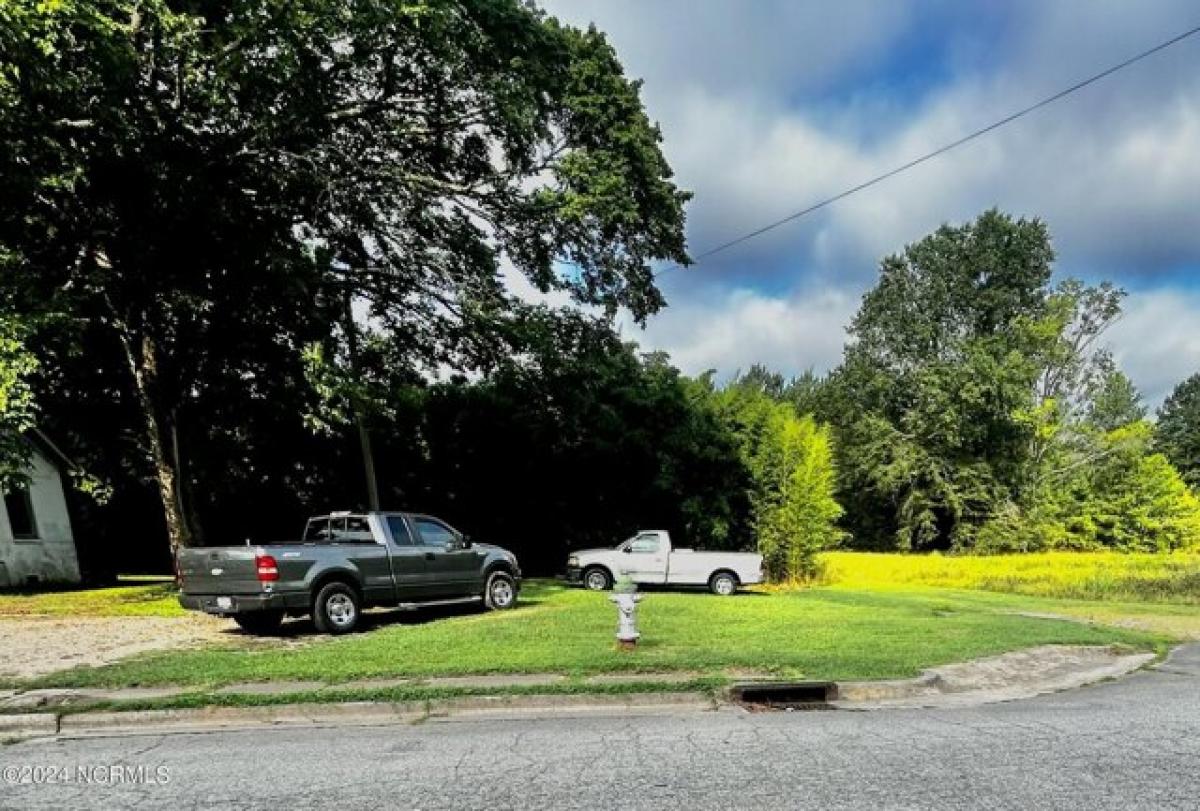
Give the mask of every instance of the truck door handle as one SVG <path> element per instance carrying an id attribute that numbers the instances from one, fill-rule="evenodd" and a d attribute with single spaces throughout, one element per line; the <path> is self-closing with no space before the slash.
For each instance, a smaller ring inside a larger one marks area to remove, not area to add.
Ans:
<path id="1" fill-rule="evenodd" d="M 426 552 L 425 555 L 425 559 L 430 561 L 435 560 L 435 554 L 432 552 Z"/>

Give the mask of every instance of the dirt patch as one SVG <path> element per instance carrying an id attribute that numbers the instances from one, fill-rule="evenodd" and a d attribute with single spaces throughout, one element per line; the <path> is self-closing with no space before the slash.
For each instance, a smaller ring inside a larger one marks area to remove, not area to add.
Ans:
<path id="1" fill-rule="evenodd" d="M 27 679 L 78 666 L 94 666 L 108 664 L 132 655 L 153 651 L 193 647 L 217 643 L 228 645 L 260 645 L 273 640 L 256 640 L 241 633 L 229 621 L 197 614 L 175 618 L 143 617 L 81 618 L 53 617 L 0 618 L 0 677 L 11 679 Z"/>

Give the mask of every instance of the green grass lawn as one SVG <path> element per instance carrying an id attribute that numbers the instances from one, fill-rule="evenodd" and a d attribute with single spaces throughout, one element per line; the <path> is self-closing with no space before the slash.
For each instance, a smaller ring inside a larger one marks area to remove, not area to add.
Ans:
<path id="1" fill-rule="evenodd" d="M 134 616 L 154 616 L 159 617 L 182 616 L 187 613 L 179 606 L 172 577 L 122 576 L 115 587 L 95 588 L 66 587 L 55 590 L 0 592 L 0 618 L 38 615 L 88 617 Z"/>
<path id="2" fill-rule="evenodd" d="M 340 681 L 370 677 L 489 673 L 550 672 L 581 674 L 611 671 L 685 670 L 717 675 L 734 668 L 765 670 L 788 676 L 825 679 L 865 679 L 911 676 L 926 667 L 1047 643 L 1098 644 L 1120 643 L 1141 648 L 1162 647 L 1168 638 L 1155 632 L 1018 616 L 1017 610 L 1048 611 L 1062 602 L 925 588 L 863 590 L 833 587 L 774 593 L 747 593 L 725 599 L 697 593 L 651 592 L 641 604 L 638 617 L 643 639 L 635 652 L 620 652 L 614 648 L 615 610 L 604 595 L 534 580 L 526 585 L 519 608 L 508 612 L 446 615 L 394 613 L 372 631 L 334 639 L 315 637 L 304 646 L 262 650 L 208 649 L 147 655 L 104 667 L 66 671 L 39 680 L 41 686 L 216 685 L 242 681 L 289 679 Z"/>

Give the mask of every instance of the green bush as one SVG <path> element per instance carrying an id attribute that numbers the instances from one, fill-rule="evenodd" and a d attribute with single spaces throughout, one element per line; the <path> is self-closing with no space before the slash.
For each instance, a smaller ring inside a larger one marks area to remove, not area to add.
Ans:
<path id="1" fill-rule="evenodd" d="M 1164 455 L 1148 452 L 1152 429 L 1148 423 L 1136 422 L 1112 431 L 1077 438 L 1074 450 L 1055 461 L 1059 472 L 1048 476 L 1029 495 L 1024 509 L 1010 503 L 987 521 L 977 534 L 974 551 L 988 553 L 1054 550 L 1145 552 L 1187 551 L 1200 547 L 1200 502 Z"/>
<path id="2" fill-rule="evenodd" d="M 768 438 L 756 466 L 756 475 L 764 487 L 757 504 L 755 514 L 760 548 L 769 576 L 774 580 L 809 579 L 817 573 L 816 554 L 837 544 L 842 534 L 835 524 L 843 510 L 834 498 L 835 475 L 828 427 L 818 425 L 811 416 L 798 417 L 788 405 L 774 408 L 767 425 Z"/>

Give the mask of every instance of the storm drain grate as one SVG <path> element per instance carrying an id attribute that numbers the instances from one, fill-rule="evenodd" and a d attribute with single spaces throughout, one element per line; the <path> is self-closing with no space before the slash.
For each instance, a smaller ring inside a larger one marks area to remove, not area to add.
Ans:
<path id="1" fill-rule="evenodd" d="M 753 709 L 831 709 L 830 702 L 837 700 L 837 684 L 832 682 L 767 682 L 760 683 L 735 684 L 730 689 L 730 698 Z"/>

